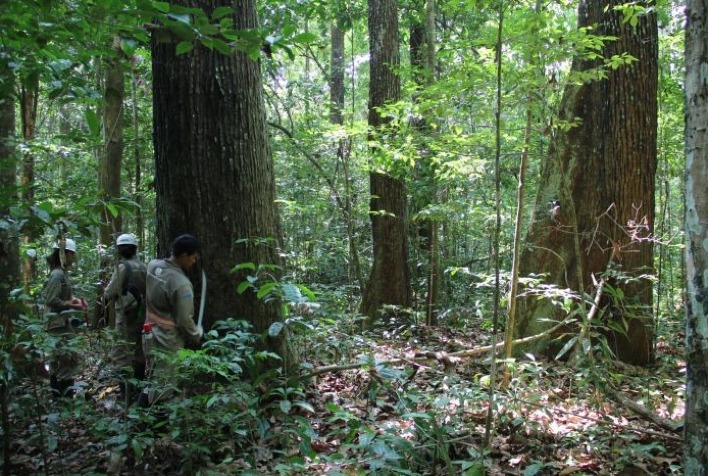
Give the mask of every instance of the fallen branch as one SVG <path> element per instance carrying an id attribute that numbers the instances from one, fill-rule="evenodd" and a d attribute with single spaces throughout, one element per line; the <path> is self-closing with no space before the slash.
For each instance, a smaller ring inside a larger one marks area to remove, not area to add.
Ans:
<path id="1" fill-rule="evenodd" d="M 601 426 L 605 425 L 616 428 L 668 439 L 675 441 L 682 441 L 682 438 L 674 434 L 669 434 L 655 431 L 643 428 L 639 428 L 632 425 L 631 424 L 627 425 L 603 419 L 592 417 L 554 406 L 553 406 L 551 411 L 577 417 L 583 419 L 594 422 Z M 522 398 L 516 398 L 516 400 L 524 404 L 535 407 L 547 410 L 552 403 L 547 402 L 541 403 L 529 401 Z M 677 431 L 674 429 L 667 429 L 673 433 Z"/>
<path id="2" fill-rule="evenodd" d="M 496 344 L 496 349 L 491 345 L 449 353 L 441 352 L 422 352 L 418 354 L 413 358 L 398 358 L 380 361 L 375 362 L 375 365 L 386 365 L 415 364 L 433 360 L 437 360 L 448 366 L 451 359 L 459 360 L 464 357 L 473 357 L 487 353 L 495 349 L 495 354 L 503 350 L 503 345 Z M 340 365 L 329 365 L 316 368 L 306 374 L 302 375 L 303 380 L 327 373 L 331 373 L 368 367 L 372 363 L 367 361 Z M 514 340 L 514 345 L 520 345 L 532 342 L 548 336 L 569 323 L 564 321 L 554 326 L 539 334 Z"/>
<path id="3" fill-rule="evenodd" d="M 603 389 L 610 397 L 636 414 L 652 422 L 661 428 L 668 431 L 675 433 L 679 431 L 683 428 L 683 423 L 660 417 L 616 390 L 611 387 L 606 385 Z"/>

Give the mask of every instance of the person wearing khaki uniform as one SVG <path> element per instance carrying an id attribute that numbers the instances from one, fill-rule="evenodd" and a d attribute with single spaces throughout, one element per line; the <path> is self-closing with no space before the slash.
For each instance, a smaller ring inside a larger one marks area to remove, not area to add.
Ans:
<path id="1" fill-rule="evenodd" d="M 46 259 L 51 271 L 43 289 L 44 307 L 44 326 L 50 335 L 57 339 L 55 346 L 49 354 L 48 359 L 50 374 L 50 385 L 54 396 L 69 396 L 73 394 L 74 379 L 78 372 L 80 360 L 80 356 L 75 349 L 73 321 L 86 311 L 87 305 L 85 300 L 74 296 L 72 287 L 67 271 L 75 262 L 76 244 L 73 239 L 66 239 L 64 245 L 64 264 L 60 256 L 60 246 L 57 241 L 53 246 L 53 253 Z"/>
<path id="2" fill-rule="evenodd" d="M 188 344 L 198 344 L 203 334 L 203 329 L 194 322 L 194 294 L 192 285 L 185 272 L 197 262 L 198 244 L 193 235 L 182 235 L 173 240 L 170 258 L 151 260 L 147 267 L 146 300 L 146 323 L 151 325 L 153 350 L 146 351 L 150 376 L 149 403 L 169 398 L 172 394 L 176 378 L 174 359 L 176 353 Z"/>
<path id="3" fill-rule="evenodd" d="M 143 380 L 145 376 L 145 358 L 142 347 L 142 328 L 144 320 L 144 297 L 146 293 L 146 279 L 147 269 L 145 264 L 137 258 L 137 238 L 131 234 L 121 234 L 116 241 L 116 247 L 121 259 L 110 280 L 104 292 L 104 302 L 114 302 L 115 310 L 115 330 L 122 341 L 115 350 L 114 357 L 114 363 L 118 368 L 122 378 L 121 391 L 124 397 L 130 402 L 135 396 L 135 387 L 128 381 L 131 377 L 136 380 Z M 132 372 L 126 370 L 132 368 Z"/>

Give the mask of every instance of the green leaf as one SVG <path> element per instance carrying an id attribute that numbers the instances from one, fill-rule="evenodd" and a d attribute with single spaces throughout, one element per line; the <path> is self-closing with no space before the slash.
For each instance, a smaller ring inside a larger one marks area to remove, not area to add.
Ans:
<path id="1" fill-rule="evenodd" d="M 281 287 L 285 301 L 293 303 L 299 303 L 303 302 L 303 298 L 302 294 L 297 286 L 291 283 L 282 283 Z"/>
<path id="2" fill-rule="evenodd" d="M 182 41 L 176 45 L 176 54 L 179 55 L 184 54 L 190 52 L 193 48 L 194 46 L 192 42 Z"/>
<path id="3" fill-rule="evenodd" d="M 285 326 L 283 322 L 278 321 L 276 322 L 272 323 L 268 330 L 268 333 L 269 337 L 274 338 L 278 336 L 283 330 Z"/>
<path id="4" fill-rule="evenodd" d="M 256 270 L 256 266 L 254 263 L 250 262 L 245 262 L 247 263 L 241 263 L 235 266 L 231 269 L 231 272 L 239 271 L 244 269 L 249 270 Z"/>
<path id="5" fill-rule="evenodd" d="M 135 438 L 131 440 L 131 447 L 136 459 L 136 460 L 140 460 L 142 458 L 143 450 L 142 446 L 139 440 Z"/>
<path id="6" fill-rule="evenodd" d="M 310 413 L 315 414 L 315 410 L 313 406 L 310 403 L 302 401 L 297 401 L 293 403 L 293 405 L 301 408 L 306 411 Z"/>
<path id="7" fill-rule="evenodd" d="M 164 13 L 168 13 L 170 10 L 170 6 L 169 2 L 166 2 L 154 1 L 152 2 L 151 3 L 153 8 L 154 8 L 159 11 Z"/>
<path id="8" fill-rule="evenodd" d="M 240 283 L 237 288 L 237 293 L 239 294 L 243 294 L 251 285 L 248 281 L 244 281 Z"/>
<path id="9" fill-rule="evenodd" d="M 258 290 L 257 295 L 257 299 L 261 299 L 269 295 L 278 285 L 278 283 L 271 282 L 264 285 Z"/>
<path id="10" fill-rule="evenodd" d="M 287 414 L 291 411 L 292 407 L 291 401 L 287 400 L 281 400 L 279 405 L 282 412 Z"/>
<path id="11" fill-rule="evenodd" d="M 301 43 L 308 43 L 315 42 L 319 39 L 318 38 L 314 33 L 310 32 L 305 32 L 297 35 L 292 38 L 293 43 L 294 42 Z"/>
<path id="12" fill-rule="evenodd" d="M 84 113 L 87 124 L 90 132 L 93 137 L 96 138 L 100 137 L 100 121 L 98 116 L 94 110 L 87 108 Z"/>
<path id="13" fill-rule="evenodd" d="M 233 13 L 233 7 L 227 7 L 224 6 L 216 8 L 212 14 L 212 19 L 217 20 L 225 16 L 229 15 Z"/>
<path id="14" fill-rule="evenodd" d="M 114 218 L 118 216 L 119 215 L 119 211 L 117 207 L 113 204 L 111 203 L 106 204 L 106 206 L 107 209 L 111 214 Z"/>
<path id="15" fill-rule="evenodd" d="M 221 40 L 217 39 L 216 38 L 213 42 L 213 44 L 214 48 L 222 54 L 225 55 L 230 55 L 232 54 L 232 50 L 230 46 L 225 42 Z"/>
<path id="16" fill-rule="evenodd" d="M 559 359 L 569 351 L 575 344 L 578 338 L 578 336 L 574 336 L 574 337 L 570 339 L 556 356 L 555 359 L 557 360 Z"/>

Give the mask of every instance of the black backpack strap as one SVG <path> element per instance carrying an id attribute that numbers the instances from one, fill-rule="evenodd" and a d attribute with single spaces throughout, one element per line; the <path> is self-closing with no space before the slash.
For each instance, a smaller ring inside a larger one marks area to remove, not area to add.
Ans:
<path id="1" fill-rule="evenodd" d="M 126 278 L 123 284 L 122 291 L 122 295 L 126 295 L 129 291 L 139 304 L 142 300 L 142 296 L 138 288 L 133 284 L 132 279 L 132 268 L 127 260 L 122 262 L 126 269 Z"/>
<path id="2" fill-rule="evenodd" d="M 123 284 L 122 289 L 122 294 L 125 295 L 129 290 L 130 286 L 132 283 L 132 270 L 131 266 L 127 260 L 122 262 L 122 263 L 126 269 L 126 278 Z"/>

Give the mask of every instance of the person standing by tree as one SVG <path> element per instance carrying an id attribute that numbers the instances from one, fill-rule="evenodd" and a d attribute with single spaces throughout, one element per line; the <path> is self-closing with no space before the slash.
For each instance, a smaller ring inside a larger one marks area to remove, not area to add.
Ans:
<path id="1" fill-rule="evenodd" d="M 122 341 L 116 350 L 115 361 L 121 375 L 121 391 L 128 402 L 133 398 L 133 388 L 129 381 L 130 376 L 126 371 L 127 367 L 132 367 L 132 379 L 143 380 L 145 376 L 145 358 L 142 348 L 142 328 L 144 321 L 147 267 L 137 256 L 138 243 L 134 234 L 120 234 L 116 240 L 116 246 L 120 260 L 104 292 L 104 302 L 114 302 L 115 310 L 115 329 Z"/>
<path id="2" fill-rule="evenodd" d="M 152 327 L 153 350 L 145 353 L 150 366 L 148 370 L 152 388 L 148 392 L 150 404 L 168 398 L 171 392 L 169 385 L 175 382 L 175 374 L 174 355 L 188 344 L 198 344 L 203 334 L 203 329 L 194 322 L 194 294 L 193 287 L 185 272 L 197 262 L 199 247 L 196 238 L 188 233 L 177 237 L 172 243 L 170 257 L 166 259 L 157 259 L 150 261 L 147 268 L 146 315 L 146 323 Z"/>
<path id="3" fill-rule="evenodd" d="M 75 263 L 76 247 L 75 241 L 68 238 L 64 240 L 63 253 L 59 241 L 55 242 L 53 246 L 53 253 L 46 259 L 50 269 L 49 276 L 44 288 L 45 322 L 45 329 L 58 340 L 49 356 L 50 378 L 50 385 L 54 396 L 67 396 L 73 393 L 71 389 L 74 384 L 74 378 L 77 373 L 79 364 L 79 355 L 73 347 L 72 338 L 75 334 L 73 327 L 73 321 L 76 316 L 77 311 L 83 313 L 87 308 L 86 300 L 74 296 L 72 286 L 66 271 Z"/>

